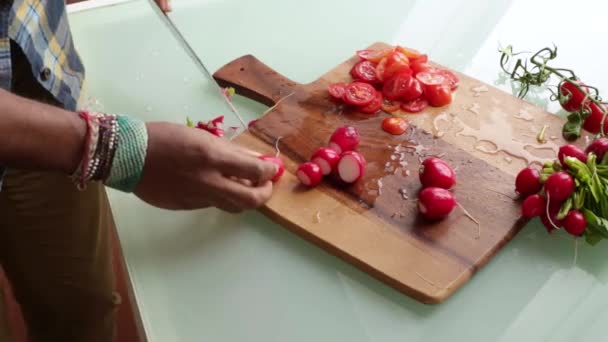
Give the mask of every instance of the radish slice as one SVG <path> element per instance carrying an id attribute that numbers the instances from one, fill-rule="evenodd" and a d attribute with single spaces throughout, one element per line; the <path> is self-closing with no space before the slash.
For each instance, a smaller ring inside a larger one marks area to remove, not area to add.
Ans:
<path id="1" fill-rule="evenodd" d="M 272 182 L 276 182 L 280 179 L 284 172 L 284 165 L 281 159 L 277 157 L 273 156 L 266 156 L 264 155 L 259 157 L 262 160 L 271 162 L 277 165 L 277 171 L 272 179 Z"/>
<path id="2" fill-rule="evenodd" d="M 312 155 L 311 161 L 319 165 L 322 171 L 323 175 L 329 175 L 336 167 L 340 159 L 340 156 L 334 149 L 326 147 L 321 147 Z"/>
<path id="3" fill-rule="evenodd" d="M 349 151 L 342 154 L 341 158 L 338 164 L 338 173 L 341 180 L 347 183 L 353 183 L 362 178 L 365 172 L 366 162 L 365 158 L 359 153 L 354 151 Z"/>
<path id="4" fill-rule="evenodd" d="M 359 144 L 359 135 L 357 131 L 354 127 L 350 126 L 343 126 L 336 129 L 330 138 L 329 147 L 335 150 L 338 154 L 342 154 L 344 152 L 355 150 Z"/>
<path id="5" fill-rule="evenodd" d="M 323 175 L 320 166 L 312 162 L 307 162 L 300 165 L 297 170 L 296 175 L 302 184 L 309 186 L 314 186 L 318 184 L 322 179 Z"/>

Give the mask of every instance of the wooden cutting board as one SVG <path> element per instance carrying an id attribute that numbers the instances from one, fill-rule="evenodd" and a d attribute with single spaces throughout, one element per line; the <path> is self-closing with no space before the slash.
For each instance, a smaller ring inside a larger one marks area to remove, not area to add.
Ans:
<path id="1" fill-rule="evenodd" d="M 248 130 L 234 139 L 236 143 L 265 154 L 274 154 L 276 139 L 287 171 L 275 187 L 274 196 L 261 211 L 286 228 L 404 293 L 424 303 L 441 303 L 461 286 L 526 224 L 520 217 L 520 205 L 514 190 L 515 175 L 527 163 L 555 157 L 559 145 L 564 143 L 560 133 L 564 120 L 498 89 L 457 72 L 461 82 L 451 105 L 440 108 L 429 108 L 420 114 L 399 113 L 410 120 L 411 129 L 402 136 L 391 136 L 380 129 L 381 122 L 388 114 L 368 116 L 347 108 L 340 109 L 328 98 L 327 87 L 330 83 L 351 81 L 349 70 L 359 60 L 355 55 L 310 84 L 299 84 L 288 79 L 249 55 L 230 62 L 213 75 L 221 86 L 233 86 L 239 94 L 273 107 Z M 351 125 L 357 128 L 361 137 L 360 151 L 368 162 L 365 178 L 353 185 L 344 187 L 329 178 L 311 190 L 301 186 L 294 175 L 298 165 L 308 160 L 317 147 L 326 145 L 332 132 L 341 125 Z M 458 201 L 480 223 L 479 227 L 457 207 L 448 219 L 431 224 L 418 216 L 416 198 L 421 187 L 418 177 L 419 159 L 429 155 L 440 155 L 455 168 L 458 182 L 453 191 Z M 547 142 L 540 145 L 536 140 L 536 134 L 545 123 Z M 377 43 L 370 47 L 376 49 L 387 47 L 385 43 Z"/>

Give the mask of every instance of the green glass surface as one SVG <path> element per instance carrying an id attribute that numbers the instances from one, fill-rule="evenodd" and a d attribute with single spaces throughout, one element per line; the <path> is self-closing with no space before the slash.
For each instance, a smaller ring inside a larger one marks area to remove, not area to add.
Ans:
<path id="1" fill-rule="evenodd" d="M 397 292 L 279 227 L 256 211 L 234 216 L 212 209 L 189 212 L 174 212 L 155 209 L 126 194 L 110 191 L 120 238 L 149 341 L 550 341 L 605 341 L 603 323 L 608 317 L 608 266 L 608 245 L 602 243 L 593 249 L 580 242 L 576 264 L 574 258 L 575 242 L 563 234 L 548 234 L 535 219 L 466 285 L 442 305 L 425 306 Z M 558 65 L 574 69 L 582 78 L 608 92 L 608 77 L 603 68 L 605 47 L 601 40 L 607 34 L 603 2 L 583 0 L 577 2 L 505 0 L 414 1 L 238 0 L 174 0 L 172 17 L 212 72 L 236 57 L 250 53 L 298 83 L 312 81 L 358 50 L 376 41 L 405 44 L 428 53 L 433 60 L 511 92 L 510 82 L 500 83 L 497 52 L 499 44 L 514 44 L 516 50 L 534 50 L 555 43 L 559 49 Z M 206 119 L 226 110 L 216 93 L 145 1 L 141 0 L 121 5 L 71 14 L 70 18 L 76 41 L 88 69 L 89 92 L 106 110 L 131 113 L 149 120 L 184 121 L 184 113 Z M 237 97 L 236 104 L 248 120 L 263 112 L 265 107 Z M 557 113 L 555 105 L 547 103 L 547 93 L 533 92 L 528 100 Z M 581 20 L 577 26 L 562 23 Z"/>

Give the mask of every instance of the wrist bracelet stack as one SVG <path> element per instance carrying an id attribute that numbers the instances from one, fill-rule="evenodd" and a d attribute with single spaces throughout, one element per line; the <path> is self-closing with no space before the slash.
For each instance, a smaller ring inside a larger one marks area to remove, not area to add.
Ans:
<path id="1" fill-rule="evenodd" d="M 84 190 L 89 182 L 100 181 L 113 188 L 126 192 L 132 192 L 139 181 L 143 169 L 147 147 L 147 131 L 143 122 L 124 116 L 119 116 L 111 114 L 97 113 L 83 111 L 78 114 L 87 123 L 87 131 L 85 139 L 85 148 L 83 158 L 76 171 L 72 174 L 72 178 L 79 190 Z"/>

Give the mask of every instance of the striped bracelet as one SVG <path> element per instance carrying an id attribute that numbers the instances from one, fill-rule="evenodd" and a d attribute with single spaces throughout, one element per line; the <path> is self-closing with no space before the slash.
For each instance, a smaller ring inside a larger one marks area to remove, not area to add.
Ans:
<path id="1" fill-rule="evenodd" d="M 138 183 L 143 170 L 147 148 L 147 133 L 145 123 L 126 116 L 82 111 L 78 115 L 84 119 L 87 125 L 87 131 L 85 141 L 85 151 L 80 164 L 71 177 L 79 190 L 84 190 L 89 182 L 101 181 L 108 186 L 124 192 L 132 192 Z"/>

